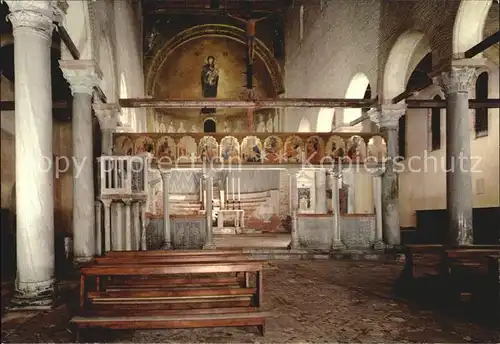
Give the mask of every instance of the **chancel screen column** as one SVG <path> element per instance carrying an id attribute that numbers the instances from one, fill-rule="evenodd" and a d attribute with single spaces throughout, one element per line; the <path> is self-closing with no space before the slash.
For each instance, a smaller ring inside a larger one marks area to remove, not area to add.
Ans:
<path id="1" fill-rule="evenodd" d="M 315 213 L 326 214 L 327 212 L 327 207 L 326 184 L 326 173 L 323 169 L 315 172 L 315 186 L 316 206 Z"/>
<path id="2" fill-rule="evenodd" d="M 300 243 L 299 239 L 298 226 L 297 212 L 298 208 L 298 197 L 297 180 L 297 176 L 298 170 L 288 169 L 289 179 L 289 208 L 291 219 L 291 243 L 290 245 L 292 249 L 296 249 L 300 248 Z"/>
<path id="3" fill-rule="evenodd" d="M 54 246 L 54 172 L 52 167 L 53 155 L 53 132 L 50 47 L 51 49 L 54 14 L 53 1 L 7 1 L 10 11 L 8 18 L 12 24 L 14 40 L 15 104 L 16 207 L 16 232 L 17 274 L 14 297 L 12 301 L 12 306 L 25 308 L 36 307 L 50 307 L 53 301 L 55 257 Z"/>
<path id="4" fill-rule="evenodd" d="M 339 185 L 342 174 L 341 172 L 333 169 L 330 173 L 330 181 L 332 194 L 331 195 L 332 206 L 333 224 L 332 223 L 333 230 L 331 248 L 334 249 L 338 249 L 345 248 L 341 240 L 340 215 L 339 190 Z"/>
<path id="5" fill-rule="evenodd" d="M 206 249 L 216 249 L 215 245 L 213 241 L 213 230 L 212 226 L 213 222 L 213 180 L 213 171 L 204 174 L 205 186 L 206 192 L 206 196 L 205 203 L 207 227 L 206 240 L 204 247 Z"/>
<path id="6" fill-rule="evenodd" d="M 92 111 L 92 100 L 93 88 L 99 84 L 102 74 L 96 63 L 92 60 L 60 60 L 60 67 L 70 85 L 73 97 L 72 131 L 73 157 L 74 165 L 72 170 L 73 176 L 73 229 L 74 259 L 75 265 L 92 260 L 96 250 L 94 199 L 93 152 Z"/>
<path id="7" fill-rule="evenodd" d="M 470 129 L 468 95 L 469 90 L 475 80 L 475 68 L 467 67 L 452 67 L 450 71 L 442 74 L 440 81 L 447 98 L 446 119 L 446 184 L 447 190 L 446 195 L 449 224 L 448 242 L 452 245 L 473 245 L 472 213 L 473 212 L 472 195 L 471 162 Z"/>
<path id="8" fill-rule="evenodd" d="M 370 119 L 376 123 L 380 128 L 382 132 L 386 132 L 387 138 L 388 157 L 386 166 L 386 170 L 382 178 L 382 195 L 383 235 L 388 246 L 399 245 L 401 240 L 399 210 L 399 195 L 398 176 L 394 164 L 398 156 L 398 140 L 399 118 L 405 114 L 406 110 L 406 104 L 383 104 L 380 109 L 373 109 L 369 111 Z"/>
<path id="9" fill-rule="evenodd" d="M 374 249 L 381 249 L 385 248 L 383 241 L 383 234 L 382 201 L 382 176 L 384 172 L 384 168 L 375 168 L 370 170 L 372 177 L 373 199 L 376 218 L 375 239 L 373 245 Z"/>
<path id="10" fill-rule="evenodd" d="M 99 121 L 100 127 L 102 133 L 101 144 L 101 151 L 102 155 L 112 155 L 113 150 L 112 133 L 116 130 L 119 120 L 119 114 L 120 108 L 118 105 L 110 103 L 102 103 L 98 102 L 93 105 L 94 110 Z"/>
<path id="11" fill-rule="evenodd" d="M 164 241 L 162 249 L 167 250 L 172 249 L 171 240 L 170 217 L 169 212 L 169 182 L 171 174 L 171 171 L 161 171 L 161 175 L 163 183 L 163 214 L 164 236 Z"/>

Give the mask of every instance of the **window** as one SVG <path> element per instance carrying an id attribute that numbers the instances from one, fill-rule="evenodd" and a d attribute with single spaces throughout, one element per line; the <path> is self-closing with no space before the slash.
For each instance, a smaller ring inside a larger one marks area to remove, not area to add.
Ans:
<path id="1" fill-rule="evenodd" d="M 475 110 L 475 118 L 474 125 L 476 137 L 482 137 L 488 135 L 488 108 L 480 108 Z M 475 93 L 475 100 L 484 100 L 488 99 L 489 76 L 487 72 L 482 72 L 478 77 L 476 81 Z"/>
<path id="2" fill-rule="evenodd" d="M 431 113 L 431 149 L 433 150 L 437 150 L 441 148 L 441 109 L 439 108 L 432 108 Z M 441 100 L 441 97 L 438 95 L 433 98 L 433 100 Z"/>
<path id="3" fill-rule="evenodd" d="M 300 6 L 299 19 L 299 38 L 301 42 L 304 36 L 304 5 L 302 5 Z"/>
<path id="4" fill-rule="evenodd" d="M 399 152 L 399 157 L 404 159 L 405 157 L 406 159 L 406 116 L 404 115 L 399 118 L 399 130 L 398 134 L 399 134 L 398 138 Z"/>

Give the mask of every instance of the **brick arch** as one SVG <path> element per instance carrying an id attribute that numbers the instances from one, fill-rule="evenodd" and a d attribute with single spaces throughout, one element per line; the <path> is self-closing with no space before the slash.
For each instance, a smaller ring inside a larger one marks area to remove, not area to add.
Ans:
<path id="1" fill-rule="evenodd" d="M 482 41 L 485 23 L 490 9 L 493 2 L 493 0 L 461 0 L 455 21 L 453 31 L 453 53 L 458 54 L 463 53 L 478 43 Z M 477 57 L 481 57 L 483 55 L 478 53 Z"/>
<path id="2" fill-rule="evenodd" d="M 431 51 L 429 43 L 427 39 L 423 33 L 418 31 L 411 30 L 403 33 L 397 40 L 390 52 L 384 69 L 382 90 L 383 99 L 388 101 L 405 91 L 407 82 L 411 74 L 414 61 L 420 61 L 425 55 Z"/>

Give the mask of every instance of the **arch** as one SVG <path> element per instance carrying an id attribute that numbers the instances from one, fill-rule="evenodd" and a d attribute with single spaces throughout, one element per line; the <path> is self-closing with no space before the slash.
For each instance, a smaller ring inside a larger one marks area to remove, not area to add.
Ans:
<path id="1" fill-rule="evenodd" d="M 363 99 L 365 95 L 367 89 L 370 83 L 368 77 L 363 73 L 357 73 L 351 80 L 345 95 L 345 99 Z M 362 116 L 362 108 L 345 108 L 343 115 L 343 123 L 349 123 L 354 120 Z M 355 126 L 355 128 L 361 128 L 361 123 Z"/>
<path id="2" fill-rule="evenodd" d="M 431 51 L 429 43 L 423 33 L 416 31 L 406 31 L 399 37 L 390 52 L 384 69 L 383 80 L 383 100 L 390 100 L 405 91 L 407 82 L 414 68 L 423 57 Z"/>
<path id="3" fill-rule="evenodd" d="M 212 118 L 208 118 L 204 120 L 203 127 L 204 133 L 215 133 L 216 131 L 216 121 Z"/>
<path id="4" fill-rule="evenodd" d="M 128 127 L 133 128 L 135 127 L 134 124 L 135 123 L 133 113 L 133 109 L 129 108 L 122 108 L 121 111 L 120 119 L 122 123 L 123 124 Z M 127 98 L 129 97 L 126 78 L 124 72 L 122 72 L 120 76 L 119 97 L 122 98 Z"/>
<path id="5" fill-rule="evenodd" d="M 479 108 L 474 110 L 475 111 L 474 120 L 474 124 L 475 136 L 477 137 L 488 136 L 488 108 Z M 483 72 L 479 74 L 476 80 L 475 87 L 475 100 L 483 100 L 488 99 L 489 87 L 489 75 L 487 71 L 483 71 Z"/>
<path id="6" fill-rule="evenodd" d="M 116 71 L 114 55 L 112 47 L 109 36 L 102 35 L 100 41 L 99 48 L 99 66 L 103 74 L 103 77 L 101 83 L 101 87 L 104 93 L 108 99 L 108 101 L 112 103 L 116 101 L 117 92 L 116 91 Z"/>
<path id="7" fill-rule="evenodd" d="M 316 132 L 331 132 L 332 130 L 332 126 L 335 114 L 335 108 L 321 108 L 318 113 L 317 117 Z"/>
<path id="8" fill-rule="evenodd" d="M 161 67 L 164 62 L 173 51 L 186 43 L 195 39 L 206 37 L 224 37 L 238 42 L 242 44 L 246 44 L 246 34 L 245 30 L 230 25 L 216 24 L 206 24 L 187 29 L 178 34 L 163 46 L 154 57 L 147 73 L 146 80 L 146 94 L 152 94 L 155 86 L 157 72 Z M 256 39 L 255 44 L 255 55 L 262 60 L 271 78 L 277 95 L 284 93 L 283 75 L 280 67 L 272 53 L 261 40 Z"/>
<path id="9" fill-rule="evenodd" d="M 453 53 L 458 54 L 463 53 L 478 43 L 482 41 L 485 22 L 492 4 L 494 0 L 461 0 L 461 1 L 454 24 L 453 33 Z M 482 53 L 475 56 L 478 57 L 482 57 Z"/>
<path id="10" fill-rule="evenodd" d="M 66 15 L 64 17 L 64 25 L 69 35 L 80 53 L 80 59 L 91 59 L 95 57 L 92 48 L 92 27 L 93 23 L 91 21 L 92 16 L 90 15 L 89 2 L 85 0 L 77 0 L 68 2 L 68 7 Z M 64 46 L 62 49 L 62 58 L 65 59 L 72 58 L 68 49 Z"/>
<path id="11" fill-rule="evenodd" d="M 307 117 L 302 117 L 298 127 L 298 132 L 311 132 L 311 126 L 309 121 Z"/>

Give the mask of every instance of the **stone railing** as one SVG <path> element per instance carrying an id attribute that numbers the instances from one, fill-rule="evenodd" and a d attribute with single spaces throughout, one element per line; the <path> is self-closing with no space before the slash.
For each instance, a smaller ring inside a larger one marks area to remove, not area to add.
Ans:
<path id="1" fill-rule="evenodd" d="M 99 196 L 102 198 L 119 198 L 128 197 L 132 198 L 137 197 L 147 197 L 148 166 L 149 162 L 147 156 L 101 156 L 98 160 L 98 166 Z"/>
<path id="2" fill-rule="evenodd" d="M 148 152 L 153 155 L 153 160 L 161 164 L 168 164 L 183 165 L 195 163 L 213 162 L 239 164 L 263 163 L 268 164 L 298 164 L 306 162 L 313 164 L 330 163 L 339 159 L 346 160 L 356 163 L 362 163 L 370 156 L 370 163 L 380 162 L 387 157 L 387 149 L 384 137 L 377 133 L 219 133 L 208 135 L 201 133 L 177 133 L 173 134 L 157 133 L 120 133 L 113 136 L 114 155 L 136 155 Z"/>

